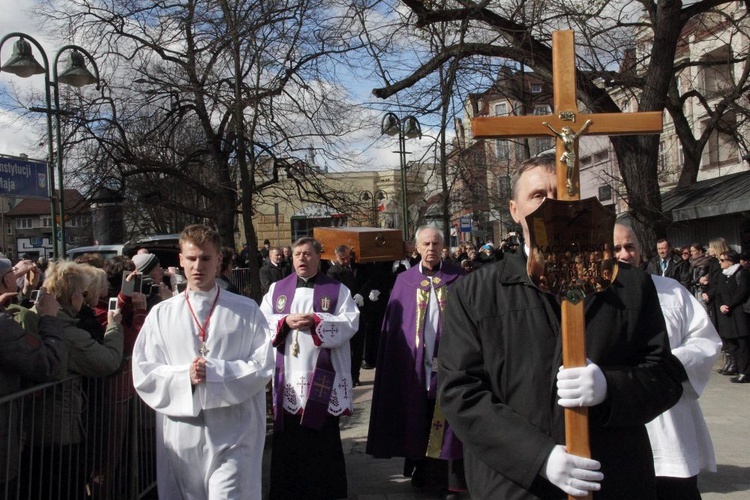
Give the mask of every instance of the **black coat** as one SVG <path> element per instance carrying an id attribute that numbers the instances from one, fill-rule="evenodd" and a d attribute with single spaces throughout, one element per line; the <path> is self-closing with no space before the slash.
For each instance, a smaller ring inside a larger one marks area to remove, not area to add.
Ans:
<path id="1" fill-rule="evenodd" d="M 750 294 L 750 271 L 740 268 L 730 276 L 720 273 L 716 281 L 716 293 L 714 297 L 715 309 L 717 313 L 718 331 L 721 338 L 726 339 L 734 339 L 750 335 L 750 316 L 742 310 L 742 305 Z M 720 311 L 721 304 L 729 306 L 729 313 L 725 314 Z"/>
<path id="2" fill-rule="evenodd" d="M 691 274 L 690 263 L 677 255 L 673 255 L 668 258 L 666 272 L 662 275 L 676 280 L 688 289 L 690 287 L 691 279 Z M 649 260 L 646 271 L 652 274 L 662 276 L 660 264 L 661 259 L 658 255 Z"/>
<path id="3" fill-rule="evenodd" d="M 290 274 L 290 269 L 284 266 L 275 266 L 269 263 L 268 265 L 261 267 L 259 272 L 262 294 L 265 295 L 270 288 L 271 284 L 284 278 Z"/>
<path id="4" fill-rule="evenodd" d="M 447 419 L 464 446 L 466 478 L 472 498 L 523 499 L 563 499 L 565 494 L 539 475 L 540 470 L 555 444 L 564 444 L 564 409 L 556 403 L 556 374 L 562 362 L 559 306 L 555 297 L 538 292 L 527 276 L 524 256 L 519 253 L 469 275 L 453 288 L 444 318 L 439 360 L 440 400 Z M 595 498 L 654 498 L 654 471 L 650 444 L 644 424 L 675 404 L 682 394 L 681 381 L 687 378 L 678 360 L 672 355 L 654 284 L 646 273 L 622 264 L 616 282 L 605 291 L 585 299 L 587 330 L 587 357 L 602 368 L 608 384 L 607 400 L 589 410 L 592 457 L 601 462 L 605 480 Z"/>

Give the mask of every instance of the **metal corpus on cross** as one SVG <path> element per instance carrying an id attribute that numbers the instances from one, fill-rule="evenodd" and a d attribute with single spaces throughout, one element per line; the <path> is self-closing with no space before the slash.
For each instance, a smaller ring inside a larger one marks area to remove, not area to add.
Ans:
<path id="1" fill-rule="evenodd" d="M 587 114 L 579 112 L 576 96 L 576 77 L 574 35 L 573 31 L 553 31 L 553 88 L 554 114 L 545 116 L 481 117 L 472 119 L 472 129 L 475 138 L 512 138 L 554 136 L 556 140 L 557 178 L 557 198 L 575 203 L 580 199 L 580 185 L 578 165 L 578 140 L 581 135 L 629 135 L 662 133 L 662 112 L 656 112 Z M 563 364 L 566 368 L 586 366 L 586 355 L 584 302 L 580 300 L 568 300 L 563 294 L 561 303 L 562 317 Z M 572 409 L 565 408 L 566 445 L 568 452 L 579 456 L 590 457 L 587 407 Z M 612 227 L 607 241 L 611 242 Z"/>

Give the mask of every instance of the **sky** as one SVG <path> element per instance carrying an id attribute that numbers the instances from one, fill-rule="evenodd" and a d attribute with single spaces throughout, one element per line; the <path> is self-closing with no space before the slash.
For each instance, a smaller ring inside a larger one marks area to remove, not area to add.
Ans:
<path id="1" fill-rule="evenodd" d="M 14 156 L 25 154 L 34 159 L 44 159 L 46 155 L 46 145 L 39 145 L 40 137 L 46 133 L 44 115 L 40 114 L 31 124 L 25 119 L 21 120 L 1 92 L 11 86 L 22 90 L 31 89 L 40 96 L 44 88 L 44 80 L 43 75 L 23 79 L 15 75 L 0 72 L 0 154 Z M 47 40 L 42 30 L 37 27 L 33 20 L 33 6 L 36 0 L 0 0 L 0 39 L 12 32 L 22 32 L 35 38 L 45 49 L 50 60 L 54 58 L 57 46 L 54 42 Z M 360 131 L 354 139 L 356 149 L 362 152 L 366 170 L 379 170 L 391 168 L 399 168 L 399 155 L 395 152 L 398 148 L 396 141 L 392 138 L 380 136 L 379 122 L 369 130 Z M 364 102 L 378 102 L 378 107 L 383 106 L 370 93 L 373 87 L 382 86 L 382 81 L 363 81 L 357 78 L 348 88 L 356 93 L 356 98 Z M 428 136 L 422 139 L 408 139 L 406 150 L 415 153 L 407 156 L 407 161 L 421 157 L 421 152 L 428 148 L 431 143 L 429 136 L 437 137 L 437 130 L 431 130 L 422 123 L 423 132 Z M 6 41 L 0 54 L 0 59 L 3 63 L 11 56 L 16 37 Z M 30 105 L 43 107 L 45 103 L 41 100 Z M 332 170 L 339 170 L 338 165 L 327 165 Z M 35 57 L 41 62 L 34 46 Z"/>

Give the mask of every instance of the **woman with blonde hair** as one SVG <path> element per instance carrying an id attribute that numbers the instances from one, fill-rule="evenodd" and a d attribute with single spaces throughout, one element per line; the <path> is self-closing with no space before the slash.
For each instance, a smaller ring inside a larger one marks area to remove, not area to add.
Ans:
<path id="1" fill-rule="evenodd" d="M 84 305 L 87 293 L 93 280 L 82 265 L 69 261 L 59 261 L 50 264 L 45 274 L 44 288 L 61 304 L 57 317 L 63 321 L 63 336 L 67 349 L 67 356 L 62 361 L 61 379 L 72 373 L 90 377 L 101 377 L 115 372 L 121 365 L 123 347 L 123 335 L 119 312 L 110 312 L 106 329 L 99 343 L 87 331 L 79 327 L 77 316 Z M 42 489 L 55 487 L 54 496 L 73 498 L 80 495 L 83 490 L 83 474 L 86 470 L 83 463 L 72 463 L 70 467 L 63 467 L 61 472 L 59 465 L 72 457 L 83 457 L 79 449 L 84 437 L 83 432 L 92 423 L 83 419 L 83 408 L 84 394 L 81 377 L 68 379 L 61 388 L 57 387 L 48 390 L 43 394 L 44 404 L 33 415 L 34 429 L 39 431 L 33 433 L 33 469 L 55 471 L 61 475 L 33 486 Z M 48 497 L 51 491 L 41 491 L 42 496 Z M 32 492 L 32 496 L 36 497 L 38 492 Z"/>

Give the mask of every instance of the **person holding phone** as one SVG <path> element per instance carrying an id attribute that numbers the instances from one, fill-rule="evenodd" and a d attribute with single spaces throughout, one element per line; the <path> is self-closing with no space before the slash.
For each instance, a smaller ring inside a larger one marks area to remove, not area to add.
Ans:
<path id="1" fill-rule="evenodd" d="M 267 323 L 255 302 L 246 297 L 226 292 L 216 285 L 216 273 L 221 259 L 221 239 L 216 231 L 204 225 L 192 225 L 185 228 L 180 237 L 180 263 L 189 284 L 185 291 L 155 305 L 148 315 L 135 344 L 132 361 L 134 385 L 142 400 L 156 411 L 158 428 L 162 430 L 157 446 L 157 485 L 159 498 L 202 498 L 261 499 L 262 456 L 266 429 L 265 388 L 273 373 L 274 360 Z"/>

